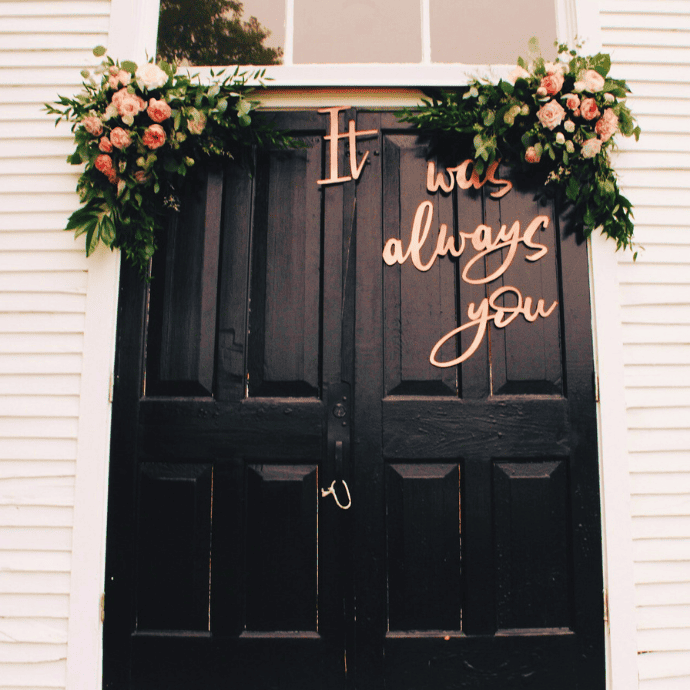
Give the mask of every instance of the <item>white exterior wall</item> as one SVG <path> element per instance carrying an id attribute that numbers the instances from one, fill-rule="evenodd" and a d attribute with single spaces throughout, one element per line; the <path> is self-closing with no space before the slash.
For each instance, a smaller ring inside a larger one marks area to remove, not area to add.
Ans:
<path id="1" fill-rule="evenodd" d="M 81 248 L 63 228 L 77 201 L 74 192 L 78 171 L 64 163 L 72 148 L 70 127 L 57 128 L 41 109 L 43 102 L 55 99 L 57 93 L 72 94 L 80 83 L 79 70 L 96 62 L 91 48 L 107 41 L 110 7 L 109 0 L 0 2 L 0 688 L 64 688 L 67 672 L 74 507 L 84 366 L 89 358 L 83 355 L 87 326 L 87 289 L 90 269 Z"/>
<path id="2" fill-rule="evenodd" d="M 635 237 L 645 247 L 634 264 L 629 253 L 618 256 L 618 276 L 620 283 L 627 420 L 627 445 L 630 467 L 639 682 L 639 690 L 687 689 L 690 685 L 690 3 L 686 0 L 610 0 L 601 4 L 602 50 L 611 53 L 616 77 L 627 79 L 634 95 L 628 100 L 643 130 L 639 143 L 624 141 L 616 164 L 623 190 L 635 206 Z"/>

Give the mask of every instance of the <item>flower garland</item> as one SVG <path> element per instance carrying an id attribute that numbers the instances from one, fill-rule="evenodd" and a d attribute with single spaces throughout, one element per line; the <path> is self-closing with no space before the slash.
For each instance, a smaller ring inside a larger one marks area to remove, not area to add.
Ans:
<path id="1" fill-rule="evenodd" d="M 87 71 L 82 71 L 84 90 L 74 98 L 58 97 L 58 101 L 45 105 L 48 114 L 57 115 L 56 125 L 62 120 L 72 122 L 76 149 L 68 158 L 69 164 L 86 164 L 77 186 L 82 206 L 70 216 L 66 229 L 85 236 L 88 257 L 101 241 L 110 248 L 119 248 L 144 276 L 156 247 L 156 235 L 164 225 L 167 209 L 179 210 L 179 193 L 186 176 L 201 159 L 237 158 L 250 166 L 253 147 L 283 147 L 295 144 L 288 136 L 251 115 L 259 103 L 246 99 L 252 89 L 246 85 L 249 79 L 262 80 L 264 70 L 249 75 L 238 70 L 210 84 L 202 84 L 199 77 L 176 73 L 176 65 L 160 61 L 157 65 L 151 61 L 140 66 L 128 61 L 116 62 L 108 56 L 94 72 L 99 81 Z M 93 49 L 97 58 L 105 55 L 105 48 Z M 210 75 L 219 79 L 224 71 Z"/>
<path id="2" fill-rule="evenodd" d="M 546 62 L 540 55 L 529 64 L 521 58 L 507 81 L 500 79 L 496 85 L 488 80 L 472 79 L 466 89 L 440 92 L 416 111 L 405 110 L 400 116 L 401 121 L 410 122 L 432 137 L 438 150 L 448 152 L 472 145 L 474 149 L 474 169 L 480 175 L 497 161 L 503 161 L 529 176 L 535 174 L 543 181 L 542 196 L 557 197 L 572 204 L 583 222 L 585 237 L 597 228 L 616 241 L 617 249 L 633 247 L 632 204 L 620 192 L 610 161 L 616 132 L 639 139 L 640 130 L 624 100 L 630 90 L 625 82 L 608 77 L 611 64 L 610 56 L 606 54 L 584 57 L 561 43 L 555 62 Z"/>

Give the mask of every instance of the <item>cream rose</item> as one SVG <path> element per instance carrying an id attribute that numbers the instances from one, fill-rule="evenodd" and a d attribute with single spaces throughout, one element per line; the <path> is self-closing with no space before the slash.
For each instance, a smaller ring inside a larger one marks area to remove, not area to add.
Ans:
<path id="1" fill-rule="evenodd" d="M 188 120 L 187 127 L 190 133 L 196 135 L 200 135 L 206 125 L 206 118 L 204 114 L 196 109 L 192 109 L 190 115 L 190 119 Z"/>
<path id="2" fill-rule="evenodd" d="M 560 71 L 548 75 L 542 78 L 540 86 L 544 88 L 547 94 L 552 96 L 558 93 L 564 85 L 564 78 Z"/>
<path id="3" fill-rule="evenodd" d="M 566 120 L 563 124 L 563 126 L 566 132 L 573 133 L 575 130 L 575 123 L 570 120 Z"/>
<path id="4" fill-rule="evenodd" d="M 597 138 L 593 138 L 585 141 L 582 146 L 582 154 L 583 158 L 592 158 L 600 152 L 602 144 L 601 140 Z"/>
<path id="5" fill-rule="evenodd" d="M 542 125 L 544 127 L 552 130 L 562 122 L 566 113 L 562 106 L 556 100 L 551 100 L 543 106 L 537 113 L 537 117 Z"/>
<path id="6" fill-rule="evenodd" d="M 585 84 L 585 90 L 592 92 L 598 92 L 602 90 L 605 83 L 605 79 L 599 73 L 594 70 L 586 70 L 582 76 L 582 80 Z"/>
<path id="7" fill-rule="evenodd" d="M 103 131 L 103 126 L 101 121 L 98 117 L 94 116 L 90 116 L 85 118 L 81 121 L 81 125 L 91 134 L 95 136 L 99 136 Z"/>
<path id="8" fill-rule="evenodd" d="M 152 63 L 147 63 L 141 66 L 136 70 L 135 77 L 137 83 L 142 90 L 152 90 L 160 88 L 166 84 L 168 80 L 168 75 L 159 67 Z"/>
<path id="9" fill-rule="evenodd" d="M 159 148 L 166 142 L 166 135 L 163 127 L 158 124 L 153 124 L 148 127 L 142 138 L 143 144 L 150 149 L 154 150 Z"/>
<path id="10" fill-rule="evenodd" d="M 170 106 L 163 100 L 158 100 L 151 98 L 148 105 L 147 113 L 152 121 L 156 123 L 161 123 L 170 117 L 172 112 Z"/>
<path id="11" fill-rule="evenodd" d="M 116 127 L 111 131 L 110 136 L 110 140 L 114 146 L 122 150 L 128 147 L 132 142 L 130 135 L 127 131 L 120 127 Z"/>
<path id="12" fill-rule="evenodd" d="M 596 102 L 593 98 L 587 98 L 582 101 L 580 109 L 581 115 L 584 119 L 590 121 L 596 119 L 600 114 Z"/>
<path id="13" fill-rule="evenodd" d="M 527 79 L 530 76 L 528 71 L 518 65 L 508 76 L 509 81 L 514 84 L 519 78 Z"/>
<path id="14" fill-rule="evenodd" d="M 614 133 L 618 130 L 619 121 L 618 118 L 611 108 L 605 109 L 601 117 L 597 122 L 595 126 L 595 131 L 599 136 L 600 139 L 605 142 L 609 140 Z"/>

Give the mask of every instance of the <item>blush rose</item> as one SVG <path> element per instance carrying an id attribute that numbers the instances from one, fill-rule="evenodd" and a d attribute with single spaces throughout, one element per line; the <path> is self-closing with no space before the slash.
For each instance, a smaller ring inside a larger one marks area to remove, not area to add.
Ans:
<path id="1" fill-rule="evenodd" d="M 162 99 L 158 100 L 151 98 L 148 105 L 147 113 L 152 121 L 156 123 L 161 123 L 170 117 L 172 112 L 170 106 Z"/>
<path id="2" fill-rule="evenodd" d="M 110 136 L 110 140 L 114 146 L 122 150 L 128 147 L 132 142 L 130 135 L 127 131 L 120 127 L 116 127 L 111 131 Z"/>
<path id="3" fill-rule="evenodd" d="M 537 163 L 540 161 L 541 157 L 537 151 L 535 147 L 531 146 L 526 149 L 524 157 L 526 162 L 531 163 Z"/>
<path id="4" fill-rule="evenodd" d="M 206 118 L 204 114 L 196 109 L 192 109 L 187 125 L 188 129 L 191 134 L 197 135 L 201 134 L 206 125 Z"/>
<path id="5" fill-rule="evenodd" d="M 102 154 L 97 156 L 95 160 L 94 164 L 95 168 L 104 174 L 106 174 L 113 169 L 112 158 L 108 155 Z"/>
<path id="6" fill-rule="evenodd" d="M 537 117 L 544 128 L 552 130 L 562 122 L 566 113 L 562 106 L 554 99 L 543 105 L 537 113 Z"/>
<path id="7" fill-rule="evenodd" d="M 609 140 L 618 129 L 619 122 L 618 118 L 611 108 L 605 109 L 601 117 L 597 122 L 595 126 L 595 131 L 599 136 L 601 140 L 605 142 Z"/>
<path id="8" fill-rule="evenodd" d="M 142 138 L 143 144 L 150 149 L 154 150 L 159 148 L 166 142 L 166 135 L 163 127 L 158 124 L 153 124 L 148 127 Z"/>
<path id="9" fill-rule="evenodd" d="M 564 82 L 564 78 L 560 71 L 557 71 L 542 78 L 540 86 L 546 90 L 546 94 L 553 96 L 559 92 L 563 86 Z"/>
<path id="10" fill-rule="evenodd" d="M 133 117 L 146 108 L 146 104 L 144 100 L 134 94 L 129 94 L 126 88 L 122 88 L 113 95 L 112 102 L 117 108 L 119 114 L 123 119 L 128 118 L 130 125 Z"/>
<path id="11" fill-rule="evenodd" d="M 113 146 L 111 142 L 107 136 L 103 136 L 99 142 L 99 150 L 105 153 L 109 153 L 113 151 Z"/>
<path id="12" fill-rule="evenodd" d="M 90 116 L 85 118 L 81 122 L 82 126 L 91 134 L 95 136 L 99 136 L 103 130 L 103 126 L 101 121 L 98 117 L 94 116 Z"/>
<path id="13" fill-rule="evenodd" d="M 587 98 L 582 101 L 580 109 L 581 115 L 584 119 L 590 121 L 596 119 L 600 114 L 596 102 L 593 98 Z"/>

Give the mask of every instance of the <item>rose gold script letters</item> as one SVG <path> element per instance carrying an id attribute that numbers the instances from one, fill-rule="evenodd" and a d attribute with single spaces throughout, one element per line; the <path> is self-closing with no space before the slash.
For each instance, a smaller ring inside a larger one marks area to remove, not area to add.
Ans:
<path id="1" fill-rule="evenodd" d="M 546 319 L 552 312 L 558 304 L 555 300 L 547 310 L 543 299 L 538 300 L 536 307 L 532 312 L 532 298 L 527 296 L 524 300 L 518 288 L 507 286 L 497 290 L 489 297 L 482 300 L 477 309 L 474 302 L 468 305 L 468 322 L 451 331 L 438 341 L 432 350 L 429 359 L 431 364 L 440 368 L 445 368 L 457 365 L 469 358 L 478 348 L 486 332 L 488 322 L 493 320 L 494 324 L 497 328 L 504 328 L 521 314 L 529 322 L 533 322 L 540 316 Z M 476 326 L 477 328 L 474 339 L 465 352 L 455 359 L 445 362 L 439 361 L 437 357 L 438 351 L 450 340 L 463 331 Z M 513 306 L 501 306 L 497 304 L 498 299 L 508 293 L 514 294 L 518 302 Z"/>
<path id="2" fill-rule="evenodd" d="M 466 240 L 470 240 L 473 248 L 478 252 L 466 265 L 462 274 L 462 279 L 469 284 L 484 284 L 490 282 L 503 275 L 513 261 L 519 244 L 523 243 L 528 248 L 538 250 L 524 258 L 533 262 L 543 257 L 548 251 L 546 246 L 534 241 L 534 236 L 540 227 L 548 228 L 549 218 L 544 215 L 536 216 L 521 235 L 519 220 L 515 221 L 509 231 L 506 225 L 502 225 L 496 236 L 492 237 L 492 227 L 482 224 L 478 225 L 472 233 L 459 232 L 458 247 L 453 236 L 448 237 L 447 224 L 441 224 L 437 240 L 430 258 L 425 264 L 421 257 L 420 253 L 428 238 L 433 218 L 433 205 L 431 201 L 425 200 L 419 204 L 414 219 L 409 245 L 404 252 L 401 239 L 390 238 L 385 244 L 382 255 L 385 263 L 390 266 L 396 263 L 402 264 L 410 258 L 414 266 L 421 271 L 428 271 L 439 256 L 445 256 L 449 253 L 455 257 L 462 256 L 466 246 Z M 469 273 L 474 265 L 488 255 L 507 247 L 509 249 L 500 267 L 488 276 L 479 278 L 470 278 Z"/>
<path id="3" fill-rule="evenodd" d="M 477 253 L 466 263 L 461 275 L 463 281 L 475 285 L 487 284 L 502 276 L 512 264 L 520 243 L 533 252 L 525 256 L 526 261 L 535 262 L 547 254 L 548 248 L 534 239 L 539 230 L 548 228 L 550 220 L 546 215 L 537 215 L 522 232 L 519 221 L 515 221 L 509 229 L 507 225 L 502 225 L 496 234 L 489 225 L 479 224 L 472 233 L 459 232 L 457 238 L 448 235 L 447 224 L 441 224 L 429 259 L 425 262 L 420 255 L 429 238 L 434 214 L 433 203 L 428 199 L 419 204 L 414 217 L 409 243 L 405 250 L 402 240 L 395 238 L 388 239 L 383 249 L 382 256 L 386 265 L 403 264 L 409 259 L 416 268 L 423 272 L 428 271 L 438 258 L 449 254 L 454 257 L 462 256 L 469 241 Z M 440 339 L 432 349 L 429 358 L 431 364 L 440 368 L 452 367 L 462 363 L 475 353 L 486 334 L 488 324 L 492 321 L 497 328 L 504 328 L 521 315 L 529 322 L 533 322 L 539 317 L 546 318 L 553 312 L 559 302 L 555 301 L 547 308 L 543 299 L 539 299 L 533 308 L 533 297 L 524 297 L 516 287 L 505 286 L 496 290 L 477 305 L 473 302 L 468 305 L 468 321 L 454 329 Z M 448 361 L 439 360 L 439 351 L 444 345 L 464 331 L 477 327 L 474 339 L 467 349 L 457 357 Z M 484 265 L 483 259 L 492 253 L 505 250 L 502 262 L 491 274 L 481 277 L 471 277 L 470 272 L 476 264 Z M 442 184 L 435 176 L 435 170 L 429 166 L 427 183 L 433 182 L 437 187 Z M 505 306 L 508 295 L 513 295 L 515 302 L 514 306 Z M 456 169 L 447 168 L 448 171 L 463 169 L 464 164 Z M 501 195 L 510 190 L 499 190 Z M 467 180 L 464 171 L 461 178 Z"/>
<path id="4" fill-rule="evenodd" d="M 496 161 L 489 166 L 484 179 L 480 181 L 477 173 L 473 168 L 469 180 L 467 176 L 468 169 L 473 163 L 471 159 L 467 159 L 460 165 L 453 167 L 445 167 L 449 176 L 447 183 L 445 173 L 440 171 L 436 174 L 436 166 L 434 161 L 429 161 L 427 168 L 427 188 L 429 192 L 434 193 L 440 188 L 447 193 L 451 192 L 456 184 L 461 189 L 466 190 L 472 187 L 478 189 L 488 182 L 497 185 L 502 185 L 502 189 L 493 192 L 489 195 L 494 198 L 500 198 L 507 194 L 513 186 L 511 181 L 494 177 L 500 161 Z"/>
<path id="5" fill-rule="evenodd" d="M 344 133 L 338 132 L 338 115 L 340 111 L 348 109 L 345 107 L 330 107 L 317 110 L 321 113 L 329 113 L 330 121 L 329 134 L 323 138 L 329 141 L 329 152 L 330 162 L 329 175 L 327 179 L 318 180 L 316 184 L 334 184 L 358 179 L 366 162 L 369 152 L 367 151 L 358 165 L 356 157 L 356 141 L 357 137 L 378 135 L 378 130 L 371 130 L 355 131 L 355 120 L 350 120 L 348 124 L 348 131 Z M 344 176 L 338 176 L 338 141 L 344 138 L 348 139 L 349 151 L 350 175 Z"/>

